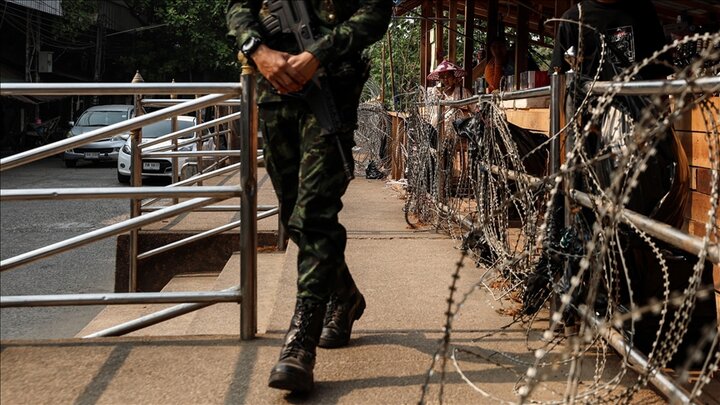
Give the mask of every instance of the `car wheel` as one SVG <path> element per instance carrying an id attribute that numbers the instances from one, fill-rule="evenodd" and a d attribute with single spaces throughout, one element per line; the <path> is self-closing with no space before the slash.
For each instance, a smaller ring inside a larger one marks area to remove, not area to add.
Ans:
<path id="1" fill-rule="evenodd" d="M 75 160 L 64 160 L 65 166 L 68 168 L 73 168 L 77 166 L 77 161 Z"/>
<path id="2" fill-rule="evenodd" d="M 130 180 L 130 176 L 125 175 L 121 174 L 118 170 L 117 174 L 117 178 L 120 183 L 129 184 Z"/>

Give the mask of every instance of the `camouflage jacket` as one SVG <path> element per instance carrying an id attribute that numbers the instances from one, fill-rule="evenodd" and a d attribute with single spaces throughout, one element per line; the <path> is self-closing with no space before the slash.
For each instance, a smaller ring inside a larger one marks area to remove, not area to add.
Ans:
<path id="1" fill-rule="evenodd" d="M 312 53 L 333 77 L 335 72 L 351 69 L 360 70 L 354 67 L 360 62 L 362 52 L 372 44 L 382 38 L 388 27 L 392 11 L 392 0 L 307 0 L 310 7 L 314 12 L 317 25 L 316 29 L 323 36 L 306 50 Z M 295 38 L 290 34 L 285 34 L 278 37 L 270 37 L 260 23 L 264 12 L 262 0 L 229 0 L 226 17 L 229 37 L 234 37 L 238 48 L 249 38 L 253 36 L 259 37 L 271 48 L 295 54 L 299 51 Z M 258 91 L 258 102 L 272 101 L 268 83 L 261 79 Z"/>

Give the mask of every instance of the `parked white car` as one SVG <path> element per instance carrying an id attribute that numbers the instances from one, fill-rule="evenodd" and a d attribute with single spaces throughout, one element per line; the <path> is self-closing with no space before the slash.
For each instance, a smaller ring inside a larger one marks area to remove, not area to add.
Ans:
<path id="1" fill-rule="evenodd" d="M 142 161 L 142 175 L 144 178 L 151 177 L 160 177 L 171 178 L 173 170 L 172 167 L 172 158 L 144 158 Z M 131 174 L 131 139 L 129 138 L 121 149 L 118 156 L 117 175 L 118 181 L 122 183 L 129 183 Z M 172 132 L 171 118 L 142 127 L 142 142 L 157 138 Z M 196 125 L 196 118 L 191 116 L 177 116 L 177 130 L 185 129 Z M 156 151 L 170 145 L 173 142 L 169 140 L 143 149 L 143 152 Z M 189 140 L 195 139 L 199 136 L 195 131 L 182 136 L 177 143 L 183 143 Z M 179 147 L 177 151 L 193 151 L 197 150 L 197 142 L 193 142 L 187 145 Z M 178 157 L 179 173 L 187 161 L 194 158 L 182 157 Z M 203 147 L 206 150 L 214 150 L 214 143 L 211 139 L 204 142 Z"/>

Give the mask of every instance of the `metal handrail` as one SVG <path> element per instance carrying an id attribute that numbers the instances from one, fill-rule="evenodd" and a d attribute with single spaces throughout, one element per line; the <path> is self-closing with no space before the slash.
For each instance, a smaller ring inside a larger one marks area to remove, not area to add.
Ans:
<path id="1" fill-rule="evenodd" d="M 199 137 L 195 138 L 183 138 L 183 141 L 177 144 L 177 148 L 179 148 L 196 143 L 199 141 L 204 141 L 215 138 L 219 135 L 223 135 L 228 133 L 231 131 L 225 130 L 217 133 L 208 133 Z M 175 147 L 175 145 L 166 145 L 168 146 L 163 146 L 153 149 L 153 151 L 164 151 Z M 228 156 L 224 157 L 227 158 Z"/>
<path id="2" fill-rule="evenodd" d="M 218 125 L 238 121 L 244 114 L 246 123 L 251 113 L 235 113 L 140 144 L 139 130 L 145 125 L 182 114 L 193 112 L 212 105 L 237 104 L 238 100 L 231 97 L 243 94 L 242 88 L 250 89 L 246 92 L 254 95 L 254 82 L 246 79 L 241 83 L 174 83 L 168 84 L 144 83 L 136 74 L 137 83 L 89 83 L 85 84 L 51 83 L 1 83 L 0 95 L 116 95 L 127 94 L 136 96 L 136 108 L 140 108 L 139 94 L 210 94 L 193 99 L 174 100 L 172 106 L 77 136 L 46 145 L 0 160 L 0 171 L 8 170 L 91 142 L 134 130 L 133 147 L 137 159 L 146 154 L 151 157 L 206 156 L 222 157 L 223 162 L 233 156 L 240 156 L 242 161 L 249 163 L 263 160 L 255 152 L 256 143 L 248 130 L 243 133 L 252 149 L 221 151 L 166 152 L 154 151 L 143 155 L 141 149 L 170 139 L 174 140 L 185 134 L 215 127 L 216 132 L 198 139 L 215 137 L 229 130 L 219 131 Z M 248 212 L 255 216 L 256 208 L 247 203 L 256 203 L 255 191 L 256 178 L 253 164 L 237 164 L 228 167 L 200 173 L 185 181 L 175 183 L 169 187 L 99 188 L 0 190 L 0 201 L 129 198 L 135 207 L 142 198 L 152 197 L 153 201 L 164 198 L 194 198 L 168 207 L 161 207 L 151 214 L 140 215 L 141 210 L 133 208 L 130 219 L 7 259 L 0 262 L 0 271 L 4 271 L 108 237 L 129 231 L 135 236 L 140 227 L 163 219 L 203 208 L 229 198 L 239 197 L 245 202 L 241 212 L 250 232 L 243 227 L 241 233 L 241 246 L 256 246 L 257 237 L 248 233 L 256 233 L 256 219 L 249 219 Z M 195 302 L 179 306 L 183 314 L 217 302 L 243 302 L 241 318 L 241 338 L 253 338 L 256 327 L 256 266 L 254 254 L 243 254 L 241 285 L 218 292 L 100 294 L 0 297 L 0 306 L 32 306 L 118 304 L 153 302 Z M 224 173 L 229 173 L 241 170 L 241 186 L 184 187 Z M 145 258 L 239 226 L 236 222 L 161 247 L 145 254 Z M 152 323 L 174 317 L 172 309 L 159 317 L 153 317 Z M 263 218 L 278 213 L 277 206 L 256 216 Z M 237 210 L 238 206 L 215 206 L 214 209 Z M 146 320 L 142 319 L 133 323 L 132 329 L 140 327 Z M 244 108 L 252 110 L 251 98 L 245 100 Z M 217 167 L 221 160 L 215 159 L 216 163 L 208 169 Z M 131 247 L 131 256 L 135 254 L 134 241 Z M 136 178 L 132 185 L 139 186 Z M 122 324 L 116 330 L 126 328 Z"/>
<path id="3" fill-rule="evenodd" d="M 186 292 L 159 292 L 137 293 L 95 293 L 73 294 L 39 295 L 32 295 L 0 297 L 0 308 L 19 307 L 57 306 L 117 305 L 142 304 L 148 303 L 157 304 L 198 302 L 237 302 L 241 297 L 239 292 L 219 292 L 197 291 L 188 291 Z"/>
<path id="4" fill-rule="evenodd" d="M 150 113 L 141 115 L 130 119 L 79 135 L 16 154 L 6 158 L 0 159 L 0 172 L 42 159 L 88 143 L 140 128 L 151 123 L 206 107 L 233 96 L 226 94 L 211 94 L 187 102 Z"/>
<path id="5" fill-rule="evenodd" d="M 590 91 L 595 94 L 600 94 L 610 92 L 621 95 L 671 94 L 678 94 L 690 92 L 714 93 L 720 90 L 720 76 L 715 76 L 711 77 L 704 77 L 693 80 L 680 79 L 674 80 L 654 80 L 630 82 L 614 82 L 610 81 L 596 82 L 591 86 L 588 84 L 585 90 Z"/>
<path id="6" fill-rule="evenodd" d="M 633 225 L 642 231 L 687 252 L 697 255 L 704 249 L 706 250 L 706 259 L 715 264 L 720 264 L 720 245 L 708 241 L 707 245 L 705 239 L 684 232 L 664 223 L 657 221 L 623 207 L 620 219 L 625 223 Z M 584 207 L 591 208 L 599 206 L 603 206 L 607 209 L 613 209 L 617 207 L 607 202 L 603 202 L 601 198 L 574 189 L 570 191 L 570 197 L 575 201 Z"/>
<path id="7" fill-rule="evenodd" d="M 169 320 L 182 315 L 213 305 L 212 301 L 204 303 L 190 303 L 180 304 L 139 318 L 131 321 L 102 330 L 83 337 L 90 338 L 116 336 L 121 336 L 128 333 Z M 240 290 L 240 284 L 227 289 L 221 290 L 219 292 L 231 292 Z M 244 296 L 240 295 L 244 302 L 247 301 Z M 241 324 L 243 323 L 241 316 Z"/>
<path id="8" fill-rule="evenodd" d="M 25 264 L 79 247 L 111 236 L 115 236 L 140 227 L 201 207 L 221 201 L 223 199 L 207 198 L 195 198 L 146 215 L 131 218 L 121 222 L 49 245 L 5 260 L 0 261 L 0 272 L 9 270 L 19 266 Z"/>
<path id="9" fill-rule="evenodd" d="M 194 213 L 201 212 L 239 212 L 242 208 L 238 205 L 222 205 L 224 206 L 212 205 L 214 206 L 209 206 L 193 210 Z M 141 210 L 143 212 L 151 212 L 159 210 L 164 208 L 167 206 L 143 206 Z"/>
<path id="10" fill-rule="evenodd" d="M 239 171 L 240 167 L 240 163 L 236 163 L 207 173 L 200 173 L 185 180 L 175 183 L 166 186 L 166 188 L 170 188 L 182 186 L 190 184 L 194 184 L 220 175 L 229 173 L 235 171 Z M 143 202 L 143 206 L 152 204 L 158 200 L 158 198 L 154 198 L 147 201 Z"/>
<path id="11" fill-rule="evenodd" d="M 197 186 L 193 187 L 177 187 L 173 188 L 161 187 L 149 187 L 129 188 L 125 187 L 107 188 L 69 188 L 47 189 L 24 189 L 0 190 L 0 201 L 43 200 L 93 199 L 138 198 L 154 197 L 159 198 L 180 197 L 184 198 L 199 197 L 209 197 L 223 199 L 241 196 L 242 188 L 238 186 Z"/>
<path id="12" fill-rule="evenodd" d="M 437 104 L 441 106 L 461 107 L 478 103 L 480 101 L 489 101 L 495 99 L 508 100 L 512 100 L 528 98 L 545 97 L 551 95 L 550 90 L 550 86 L 543 86 L 543 87 L 505 92 L 501 92 L 494 94 L 482 94 L 459 100 L 440 100 Z"/>
<path id="13" fill-rule="evenodd" d="M 623 223 L 635 226 L 642 231 L 650 235 L 692 254 L 698 255 L 706 245 L 704 239 L 681 231 L 669 225 L 652 219 L 624 207 L 620 218 Z M 502 174 L 507 178 L 514 181 L 520 180 L 529 183 L 533 188 L 543 184 L 550 188 L 551 183 L 540 178 L 524 173 L 504 168 L 494 165 L 488 165 L 478 162 L 491 173 Z M 571 188 L 569 197 L 579 204 L 587 208 L 593 208 L 601 206 L 606 210 L 614 210 L 620 208 L 607 201 L 603 201 L 599 196 L 592 195 Z M 709 243 L 706 249 L 706 259 L 716 264 L 720 264 L 720 246 L 716 243 Z"/>
<path id="14" fill-rule="evenodd" d="M 238 205 L 213 205 L 194 210 L 194 212 L 239 212 L 242 208 Z M 155 211 L 163 208 L 166 206 L 144 206 L 143 209 L 144 212 Z M 270 208 L 263 208 L 262 206 L 258 206 L 258 211 L 265 211 L 274 208 L 274 206 Z M 260 219 L 260 217 L 257 218 Z"/>
<path id="15" fill-rule="evenodd" d="M 236 95 L 241 93 L 243 85 L 237 82 L 211 82 L 189 83 L 178 82 L 174 83 L 129 83 L 125 82 L 111 83 L 16 83 L 0 82 L 0 96 L 14 96 L 18 95 L 43 96 L 82 95 L 136 95 L 159 94 L 197 94 L 222 93 Z"/>
<path id="16" fill-rule="evenodd" d="M 149 140 L 147 140 L 139 144 L 140 149 L 144 148 L 177 138 L 185 134 L 203 130 L 214 126 L 227 123 L 240 118 L 240 113 L 238 112 L 200 124 L 184 129 Z"/>
<path id="17" fill-rule="evenodd" d="M 241 225 L 241 221 L 235 221 L 233 222 L 192 236 L 168 244 L 163 246 L 143 253 L 138 256 L 138 260 L 141 260 L 191 243 L 199 240 L 237 228 Z M 279 214 L 279 208 L 274 207 L 257 215 L 258 220 L 275 215 Z"/>
<path id="18" fill-rule="evenodd" d="M 188 157 L 211 156 L 232 156 L 237 157 L 241 156 L 241 150 L 203 150 L 201 151 L 174 151 L 148 152 L 142 153 L 142 157 L 153 158 L 180 157 Z"/>
<path id="19" fill-rule="evenodd" d="M 176 104 L 183 101 L 183 99 L 143 99 L 142 102 L 143 106 L 148 107 L 167 107 L 165 106 Z M 224 101 L 216 104 L 222 106 L 237 106 L 241 105 L 241 100 L 237 99 L 229 99 Z"/>

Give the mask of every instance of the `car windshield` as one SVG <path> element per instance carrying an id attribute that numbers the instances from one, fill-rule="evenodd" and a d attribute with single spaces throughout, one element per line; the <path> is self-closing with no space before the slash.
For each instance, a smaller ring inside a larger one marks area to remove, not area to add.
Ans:
<path id="1" fill-rule="evenodd" d="M 172 132 L 171 124 L 171 120 L 166 120 L 158 122 L 143 127 L 142 132 L 142 138 L 157 138 L 164 135 L 168 134 Z M 178 130 L 185 129 L 195 125 L 192 121 L 177 120 Z M 194 135 L 190 133 L 182 136 L 184 138 L 189 138 Z"/>
<path id="2" fill-rule="evenodd" d="M 82 114 L 76 125 L 83 126 L 106 126 L 120 122 L 129 119 L 128 111 L 102 111 L 97 110 L 93 111 L 88 111 Z"/>

